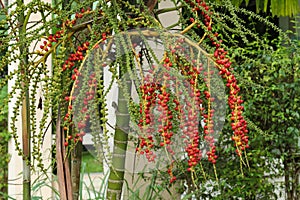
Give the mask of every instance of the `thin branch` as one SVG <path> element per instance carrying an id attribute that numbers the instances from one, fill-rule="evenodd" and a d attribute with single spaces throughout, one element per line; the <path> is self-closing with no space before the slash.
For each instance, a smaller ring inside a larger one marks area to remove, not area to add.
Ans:
<path id="1" fill-rule="evenodd" d="M 2 9 L 5 9 L 5 5 L 3 4 L 2 0 L 0 0 L 0 2 Z"/>

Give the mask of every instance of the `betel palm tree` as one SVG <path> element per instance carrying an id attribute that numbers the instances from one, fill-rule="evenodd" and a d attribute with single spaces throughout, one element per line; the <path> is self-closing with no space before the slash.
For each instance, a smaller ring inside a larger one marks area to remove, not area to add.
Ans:
<path id="1" fill-rule="evenodd" d="M 238 134 L 246 132 L 243 127 L 245 123 L 242 117 L 242 108 L 235 77 L 228 69 L 232 65 L 226 57 L 227 52 L 221 47 L 221 40 L 211 42 L 219 36 L 212 25 L 218 23 L 219 17 L 207 11 L 211 8 L 203 1 L 195 6 L 195 0 L 187 0 L 173 1 L 174 6 L 161 10 L 153 10 L 157 1 L 145 1 L 138 6 L 129 1 L 114 0 L 110 1 L 98 1 L 98 6 L 85 8 L 95 1 L 88 0 L 67 12 L 61 12 L 60 6 L 56 6 L 57 10 L 57 18 L 47 23 L 40 33 L 31 34 L 28 29 L 20 35 L 20 42 L 13 47 L 20 47 L 29 43 L 27 38 L 32 37 L 30 41 L 39 40 L 44 43 L 37 47 L 33 53 L 44 58 L 37 60 L 37 64 L 28 61 L 27 66 L 47 74 L 43 64 L 49 54 L 53 55 L 53 78 L 45 77 L 43 106 L 45 110 L 53 109 L 54 115 L 61 116 L 63 120 L 57 119 L 57 136 L 64 136 L 66 132 L 66 141 L 55 139 L 59 142 L 56 148 L 57 152 L 62 154 L 60 162 L 66 161 L 63 149 L 68 149 L 67 153 L 74 149 L 75 145 L 80 144 L 88 119 L 91 119 L 91 128 L 95 134 L 99 132 L 98 122 L 105 128 L 107 123 L 106 94 L 110 89 L 106 89 L 102 83 L 102 69 L 108 69 L 114 75 L 112 79 L 120 84 L 120 89 L 116 108 L 115 149 L 111 161 L 112 166 L 108 186 L 108 199 L 120 199 L 122 190 L 125 156 L 128 138 L 127 134 L 129 122 L 128 113 L 133 117 L 137 113 L 138 125 L 147 127 L 151 118 L 146 115 L 146 109 L 151 106 L 152 101 L 157 102 L 152 97 L 158 96 L 160 104 L 163 110 L 163 133 L 156 139 L 155 148 L 167 148 L 173 132 L 180 128 L 176 120 L 181 109 L 178 105 L 180 100 L 185 101 L 188 118 L 182 118 L 184 123 L 189 126 L 185 138 L 187 143 L 193 142 L 187 149 L 189 155 L 189 167 L 184 166 L 182 171 L 189 174 L 196 190 L 203 179 L 195 179 L 196 163 L 200 161 L 198 145 L 198 124 L 189 122 L 193 120 L 198 121 L 196 112 L 187 112 L 191 110 L 200 110 L 197 103 L 200 95 L 204 99 L 203 106 L 207 105 L 206 110 L 200 109 L 207 124 L 202 131 L 209 136 L 202 138 L 211 144 L 208 161 L 214 164 L 216 160 L 213 135 L 212 137 L 214 123 L 212 117 L 220 111 L 212 107 L 216 98 L 212 98 L 207 85 L 214 85 L 215 79 L 210 79 L 211 75 L 221 73 L 228 83 L 227 86 L 230 91 L 229 105 L 232 110 L 231 115 L 232 125 L 237 134 L 232 138 L 238 147 L 246 148 L 247 137 Z M 143 27 L 152 28 L 162 27 L 156 16 L 171 11 L 178 11 L 180 18 L 179 22 L 167 28 L 171 29 L 181 24 L 182 28 L 181 34 L 189 35 L 199 45 L 203 46 L 210 54 L 204 53 L 206 60 L 201 57 L 203 51 L 196 52 L 194 47 L 186 48 L 192 51 L 187 58 L 181 51 L 186 54 L 182 38 L 175 38 L 176 49 L 172 49 L 165 52 L 163 59 L 154 59 L 164 66 L 157 70 L 154 65 L 147 65 L 151 70 L 146 69 L 148 73 L 164 74 L 156 78 L 155 84 L 148 84 L 150 80 L 146 81 L 138 79 L 143 69 L 134 70 L 132 65 L 139 60 L 139 49 L 134 48 L 142 43 L 152 56 L 151 48 L 145 41 L 146 37 L 158 36 L 155 32 L 131 32 L 133 38 L 138 40 L 133 43 L 123 35 L 124 30 Z M 180 72 L 178 76 L 182 75 L 188 79 L 187 85 L 193 85 L 192 91 L 186 91 L 181 88 L 176 87 L 176 94 L 169 94 L 174 90 L 168 90 L 168 81 L 169 75 L 178 74 L 169 69 L 175 69 L 175 65 Z M 138 88 L 142 104 L 135 105 L 137 109 L 129 109 L 130 91 L 126 91 L 130 86 L 132 76 L 137 77 Z M 139 153 L 147 154 L 153 145 L 152 137 L 141 135 Z M 76 199 L 78 195 L 72 195 L 68 187 L 60 187 L 61 199 Z M 35 10 L 36 6 L 43 14 L 48 5 L 40 6 L 40 1 L 36 1 L 23 9 Z M 169 176 L 171 184 L 179 173 L 172 168 L 174 162 L 170 162 Z M 214 64 L 213 60 L 219 61 L 217 66 L 220 71 L 216 73 L 204 68 L 210 64 Z M 193 105 L 185 99 L 177 97 L 182 91 L 190 96 L 197 105 Z M 82 93 L 73 95 L 73 88 L 77 88 L 78 84 L 89 83 L 79 88 Z M 98 110 L 99 103 L 101 107 L 101 117 L 93 112 L 89 115 L 86 110 Z M 90 56 L 91 60 L 86 57 L 89 48 L 101 53 Z M 247 32 L 240 31 L 242 27 L 227 29 L 240 35 Z M 101 50 L 102 47 L 111 47 L 116 56 Z M 180 14 L 181 9 L 190 12 L 190 17 L 186 18 Z M 85 106 L 92 101 L 95 95 L 97 107 Z M 115 61 L 108 64 L 99 62 L 107 57 Z M 42 143 L 43 134 L 36 135 L 32 134 L 38 140 L 38 144 Z M 49 36 L 48 31 L 56 26 L 58 30 Z M 198 29 L 203 29 L 205 33 L 201 35 L 195 34 Z M 67 179 L 68 175 L 58 172 L 58 176 L 62 174 L 61 179 Z M 36 110 L 36 103 L 31 103 L 32 112 Z M 39 75 L 27 79 L 39 81 Z M 215 173 L 216 169 L 215 164 L 214 168 L 209 167 L 211 174 Z M 18 103 L 15 107 L 16 112 L 22 104 Z M 29 53 L 25 53 L 13 60 L 21 58 Z M 3 60 L 4 64 L 12 62 L 11 60 Z M 67 172 L 68 166 L 60 164 Z M 236 149 L 239 156 L 242 156 L 240 149 Z M 99 63 L 107 65 L 93 65 L 96 61 Z M 24 13 L 24 10 L 20 9 L 16 13 Z M 69 17 L 76 11 L 75 17 Z M 203 77 L 197 77 L 203 71 Z M 17 80 L 24 81 L 23 76 Z M 196 58 L 189 62 L 188 58 Z M 136 113 L 129 113 L 135 110 L 139 111 Z M 168 122 L 174 120 L 173 125 Z M 81 63 L 85 60 L 86 66 Z M 83 76 L 84 72 L 89 76 Z M 204 80 L 209 81 L 206 85 Z M 101 142 L 109 145 L 106 141 Z M 112 38 L 117 35 L 116 40 Z M 166 149 L 171 153 L 170 149 Z"/>

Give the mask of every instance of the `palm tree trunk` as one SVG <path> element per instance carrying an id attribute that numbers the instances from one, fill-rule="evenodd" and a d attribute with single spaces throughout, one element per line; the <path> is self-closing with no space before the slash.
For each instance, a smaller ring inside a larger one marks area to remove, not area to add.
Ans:
<path id="1" fill-rule="evenodd" d="M 129 121 L 130 119 L 128 111 L 128 99 L 126 99 L 125 94 L 130 94 L 131 82 L 130 77 L 125 75 L 124 79 L 123 79 L 126 84 L 125 88 L 129 91 L 125 91 L 125 89 L 119 89 L 118 104 L 116 111 L 116 125 L 114 137 L 114 146 L 112 158 L 112 165 L 110 168 L 110 173 L 109 177 L 107 195 L 107 199 L 113 200 L 117 200 L 121 198 L 122 189 L 123 185 L 124 177 L 125 164 L 127 145 L 129 126 Z"/>

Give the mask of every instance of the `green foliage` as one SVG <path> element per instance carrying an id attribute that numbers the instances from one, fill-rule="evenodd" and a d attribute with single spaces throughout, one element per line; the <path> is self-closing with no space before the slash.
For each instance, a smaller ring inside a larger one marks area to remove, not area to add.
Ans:
<path id="1" fill-rule="evenodd" d="M 235 7 L 228 1 L 223 1 L 222 5 L 218 3 L 213 4 L 214 13 L 218 16 L 215 20 L 219 22 L 215 26 L 217 31 L 225 43 L 234 64 L 235 74 L 240 84 L 245 101 L 244 106 L 249 128 L 250 149 L 247 153 L 248 160 L 239 161 L 232 156 L 231 141 L 226 139 L 230 133 L 230 127 L 224 127 L 223 135 L 219 142 L 217 170 L 221 178 L 219 187 L 213 187 L 220 195 L 205 197 L 215 199 L 230 199 L 234 197 L 239 197 L 243 199 L 251 199 L 255 196 L 264 199 L 278 199 L 275 189 L 282 188 L 283 182 L 277 183 L 272 180 L 286 176 L 287 182 L 283 188 L 288 188 L 281 197 L 293 199 L 299 196 L 297 182 L 292 180 L 297 180 L 299 165 L 298 155 L 299 151 L 298 141 L 299 135 L 299 58 L 299 41 L 293 41 L 288 37 L 288 33 L 283 32 L 271 22 L 272 17 L 263 17 L 245 9 Z M 199 196 L 207 196 L 207 191 L 199 191 Z M 204 176 L 200 170 L 198 177 Z M 208 174 L 213 174 L 213 169 Z M 209 167 L 204 164 L 204 168 Z"/>
<path id="2" fill-rule="evenodd" d="M 297 0 L 255 0 L 256 8 L 256 12 L 258 13 L 261 11 L 266 12 L 270 10 L 273 16 L 291 16 L 289 17 L 296 16 L 298 13 L 299 15 L 300 8 L 299 1 Z M 236 6 L 240 6 L 243 4 L 248 5 L 250 1 L 251 2 L 254 2 L 250 0 L 231 0 L 231 3 Z M 216 0 L 219 1 L 221 0 Z"/>
<path id="3" fill-rule="evenodd" d="M 241 76 L 251 85 L 255 87 L 248 88 L 244 89 L 247 96 L 247 101 L 245 105 L 247 109 L 247 113 L 251 114 L 251 119 L 256 122 L 256 124 L 269 134 L 272 134 L 274 138 L 269 138 L 275 143 L 295 141 L 299 134 L 299 127 L 298 123 L 299 117 L 299 80 L 299 50 L 298 41 L 291 44 L 285 44 L 280 40 L 276 42 L 275 51 L 271 45 L 268 49 L 260 49 L 261 44 L 252 44 L 253 46 L 248 48 L 252 55 L 255 50 L 258 58 L 245 60 L 240 68 L 239 66 Z M 297 144 L 294 144 L 288 148 L 296 148 Z M 260 109 L 260 113 L 254 112 Z M 245 55 L 250 52 L 244 51 Z M 253 49 L 256 47 L 260 47 L 257 49 Z"/>
<path id="4" fill-rule="evenodd" d="M 0 116 L 0 155 L 2 155 L 0 161 L 0 194 L 2 193 L 6 193 L 7 191 L 7 186 L 8 168 L 8 164 L 10 157 L 8 153 L 8 142 L 10 138 L 7 128 L 8 120 L 7 122 L 8 116 L 8 108 L 7 101 L 5 101 L 7 94 L 7 85 L 1 89 L 0 96 L 0 105 L 4 108 L 1 113 Z"/>
<path id="5" fill-rule="evenodd" d="M 83 152 L 82 155 L 82 163 L 85 163 L 85 171 L 83 172 L 88 173 L 92 173 L 99 172 L 97 173 L 103 172 L 102 163 L 102 161 L 98 160 L 95 156 L 88 152 Z"/>
<path id="6" fill-rule="evenodd" d="M 80 182 L 79 193 L 79 200 L 90 199 L 95 199 L 104 200 L 105 198 L 105 194 L 104 192 L 107 185 L 106 181 L 108 177 L 109 174 L 107 173 L 102 175 L 98 177 L 93 177 L 93 175 L 87 171 L 86 167 L 86 163 L 82 163 L 81 168 Z M 87 176 L 86 180 L 85 178 L 84 180 L 84 176 Z"/>
<path id="7" fill-rule="evenodd" d="M 252 158 L 252 161 L 257 161 L 266 167 L 263 171 L 271 178 L 278 178 L 282 176 L 286 178 L 285 188 L 292 188 L 285 191 L 289 200 L 299 195 L 297 187 L 298 184 L 289 180 L 296 180 L 298 175 L 299 162 L 298 158 L 299 152 L 299 145 L 300 127 L 299 123 L 300 103 L 299 94 L 300 96 L 299 65 L 300 58 L 299 54 L 300 50 L 299 41 L 286 41 L 280 37 L 272 42 L 267 40 L 265 43 L 251 43 L 246 47 L 242 49 L 236 49 L 234 54 L 237 60 L 236 69 L 238 71 L 240 80 L 243 85 L 243 95 L 245 98 L 245 104 L 246 116 L 256 125 L 250 124 L 252 138 L 251 145 L 255 150 L 251 152 L 252 155 L 256 154 L 256 158 Z M 259 127 L 260 131 L 256 128 Z"/>

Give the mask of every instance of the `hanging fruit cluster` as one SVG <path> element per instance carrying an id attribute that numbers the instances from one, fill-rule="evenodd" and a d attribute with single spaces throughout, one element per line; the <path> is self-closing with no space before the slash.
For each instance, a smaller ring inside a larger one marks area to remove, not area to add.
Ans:
<path id="1" fill-rule="evenodd" d="M 191 26 L 186 28 L 181 34 L 187 33 L 191 27 L 195 27 L 205 31 L 203 38 L 206 37 L 210 40 L 214 50 L 213 55 L 210 59 L 214 61 L 215 69 L 205 68 L 204 70 L 203 64 L 191 59 L 184 51 L 182 46 L 185 41 L 183 38 L 178 38 L 175 43 L 169 46 L 169 50 L 165 52 L 161 66 L 153 66 L 148 75 L 145 76 L 141 86 L 137 88 L 140 92 L 139 115 L 138 125 L 140 130 L 139 141 L 139 145 L 135 150 L 141 154 L 144 154 L 150 162 L 154 162 L 156 157 L 154 148 L 165 148 L 169 154 L 170 164 L 168 172 L 171 177 L 170 183 L 177 180 L 172 171 L 174 161 L 173 156 L 175 154 L 174 145 L 175 136 L 180 132 L 182 140 L 185 145 L 185 150 L 188 161 L 188 171 L 194 172 L 195 168 L 200 162 L 203 156 L 203 152 L 200 148 L 202 139 L 209 146 L 206 154 L 209 162 L 215 165 L 218 157 L 216 154 L 215 124 L 214 119 L 215 111 L 212 106 L 216 100 L 211 93 L 211 79 L 217 69 L 219 73 L 226 82 L 226 85 L 229 91 L 228 104 L 231 111 L 231 125 L 233 132 L 232 140 L 235 142 L 237 155 L 242 156 L 242 152 L 248 147 L 247 124 L 242 115 L 243 111 L 243 100 L 239 94 L 240 90 L 237 84 L 237 81 L 232 72 L 231 63 L 226 51 L 222 47 L 222 40 L 218 40 L 218 33 L 213 31 L 213 14 L 210 10 L 210 8 L 204 1 L 200 0 L 193 1 L 184 0 L 196 17 L 190 17 Z M 82 141 L 82 138 L 85 134 L 86 125 L 89 119 L 88 106 L 95 97 L 97 86 L 97 82 L 95 74 L 90 74 L 88 81 L 88 87 L 81 111 L 82 119 L 78 121 L 75 126 L 72 121 L 72 112 L 73 112 L 72 101 L 76 98 L 71 91 L 65 98 L 69 103 L 64 119 L 66 123 L 64 129 L 69 133 L 70 127 L 77 126 L 76 134 L 67 135 L 65 145 L 68 146 L 72 142 Z M 91 45 L 87 42 L 83 42 L 65 61 L 62 66 L 62 72 L 70 74 L 70 78 L 74 83 L 75 87 L 80 84 L 79 79 L 81 75 L 81 70 L 77 65 L 84 60 L 86 53 Z M 58 31 L 53 35 L 48 36 L 48 39 L 40 46 L 41 50 L 47 52 L 52 45 L 58 43 L 63 34 L 66 34 L 66 29 L 74 27 L 79 19 L 92 12 L 90 9 L 82 9 L 80 13 L 76 13 L 74 20 L 66 20 L 63 29 Z M 177 78 L 168 72 L 174 69 L 185 78 L 183 84 L 188 92 L 188 97 L 184 99 L 181 98 L 183 92 L 177 89 Z M 109 36 L 104 32 L 100 41 L 105 41 Z M 204 124 L 201 132 L 198 126 L 201 120 Z M 99 41 L 94 46 L 95 48 L 99 47 Z M 160 113 L 156 117 L 155 112 Z M 201 18 L 204 22 L 199 22 Z M 133 47 L 137 46 L 132 44 Z"/>
<path id="2" fill-rule="evenodd" d="M 142 95 L 142 101 L 140 104 L 140 111 L 141 117 L 139 126 L 143 129 L 147 127 L 148 133 L 145 137 L 140 137 L 140 144 L 137 151 L 144 155 L 145 152 L 149 161 L 154 161 L 155 155 L 151 149 L 156 145 L 153 139 L 153 129 L 148 128 L 155 123 L 150 110 L 154 110 L 157 102 L 159 110 L 162 114 L 158 123 L 163 122 L 158 131 L 163 141 L 159 143 L 161 147 L 166 148 L 170 154 L 174 153 L 171 147 L 172 142 L 172 137 L 176 131 L 172 125 L 173 111 L 181 111 L 179 119 L 181 122 L 180 128 L 183 133 L 182 137 L 186 146 L 185 149 L 188 159 L 188 171 L 194 171 L 195 166 L 197 166 L 201 160 L 202 156 L 202 152 L 200 148 L 200 137 L 203 137 L 209 146 L 207 153 L 208 161 L 215 165 L 218 157 L 216 154 L 214 123 L 214 116 L 215 110 L 211 108 L 215 100 L 210 91 L 210 80 L 215 71 L 209 69 L 203 73 L 203 68 L 201 63 L 197 66 L 193 63 L 184 63 L 178 54 L 182 40 L 181 38 L 174 46 L 170 47 L 170 54 L 165 56 L 162 67 L 167 71 L 174 66 L 184 76 L 187 82 L 186 87 L 189 88 L 189 100 L 184 102 L 184 106 L 179 104 L 178 98 L 175 98 L 173 103 L 177 102 L 176 109 L 172 108 L 168 102 L 170 101 L 169 97 L 175 94 L 171 91 L 165 89 L 168 87 L 177 87 L 163 84 L 159 87 L 157 83 L 154 84 L 146 83 L 140 87 Z M 198 28 L 206 27 L 206 31 L 205 35 L 210 39 L 211 44 L 214 48 L 213 59 L 215 63 L 215 67 L 224 80 L 226 80 L 226 85 L 229 91 L 228 104 L 231 111 L 231 125 L 233 132 L 232 140 L 234 141 L 238 156 L 242 156 L 242 151 L 248 148 L 247 123 L 242 115 L 243 111 L 243 101 L 239 93 L 240 90 L 237 84 L 237 81 L 232 72 L 231 63 L 226 51 L 222 47 L 222 40 L 218 40 L 218 32 L 213 33 L 212 13 L 209 7 L 204 1 L 198 0 L 194 2 L 186 0 L 193 12 L 203 16 L 203 23 L 199 23 L 196 19 L 190 17 L 190 22 Z M 201 92 L 199 88 L 199 78 L 201 72 L 207 89 Z M 199 113 L 202 118 L 204 123 L 203 132 L 199 132 L 198 125 L 200 120 Z M 171 164 L 168 172 L 171 177 L 170 183 L 176 179 L 171 170 L 173 165 Z M 170 80 L 170 75 L 166 72 L 163 77 Z M 166 83 L 166 80 L 160 80 L 159 83 Z M 206 103 L 204 108 L 204 99 Z M 186 33 L 185 29 L 182 33 Z M 171 163 L 175 161 L 171 159 Z M 182 113 L 187 112 L 187 115 Z"/>
<path id="3" fill-rule="evenodd" d="M 84 59 L 90 46 L 90 42 L 86 41 L 78 45 L 76 51 L 70 54 L 63 64 L 62 63 L 61 71 L 68 76 L 70 76 L 70 80 L 71 80 L 74 87 L 71 92 L 67 92 L 70 94 L 64 97 L 65 101 L 68 102 L 67 112 L 64 117 L 64 130 L 67 132 L 65 142 L 64 144 L 66 147 L 70 145 L 73 146 L 78 142 L 82 142 L 82 138 L 86 133 L 87 124 L 89 120 L 89 116 L 88 107 L 94 99 L 97 89 L 97 82 L 96 77 L 94 73 L 90 75 L 87 81 L 88 91 L 85 92 L 86 96 L 82 102 L 83 106 L 80 110 L 80 120 L 74 124 L 73 119 L 73 107 L 72 103 L 76 98 L 73 93 L 75 88 L 76 88 L 81 84 L 80 81 L 82 78 L 81 69 L 78 68 Z M 81 19 L 85 16 L 87 16 L 92 13 L 91 8 L 84 9 L 83 7 L 80 12 L 75 14 L 75 18 L 71 20 L 67 19 L 63 24 L 62 29 L 57 31 L 53 34 L 50 34 L 40 47 L 40 51 L 39 53 L 43 54 L 49 51 L 49 48 L 56 48 L 60 45 L 63 40 L 62 36 L 67 35 L 70 37 L 75 33 L 72 28 L 78 23 L 79 19 Z M 106 40 L 106 33 L 104 32 L 101 40 L 102 42 Z M 71 131 L 76 126 L 75 133 Z M 93 47 L 96 48 L 99 46 L 98 43 Z"/>
<path id="4" fill-rule="evenodd" d="M 226 80 L 226 85 L 229 90 L 228 104 L 231 111 L 231 122 L 232 120 L 231 126 L 234 133 L 231 139 L 235 142 L 235 146 L 237 147 L 236 151 L 239 156 L 241 156 L 242 151 L 249 147 L 248 142 L 248 138 L 247 134 L 248 132 L 247 127 L 247 123 L 242 115 L 244 109 L 242 105 L 243 101 L 239 95 L 240 89 L 237 84 L 237 81 L 232 72 L 230 59 L 227 55 L 227 51 L 221 48 L 222 40 L 217 40 L 218 34 L 217 32 L 213 33 L 212 30 L 212 17 L 213 13 L 210 12 L 210 8 L 204 1 L 200 0 L 196 0 L 196 3 L 189 0 L 186 0 L 187 3 L 189 3 L 193 11 L 199 13 L 203 16 L 204 25 L 207 27 L 208 33 L 207 35 L 215 49 L 213 55 L 216 63 L 216 67 L 217 67 L 222 78 Z M 210 155 L 214 153 L 211 151 Z"/>

